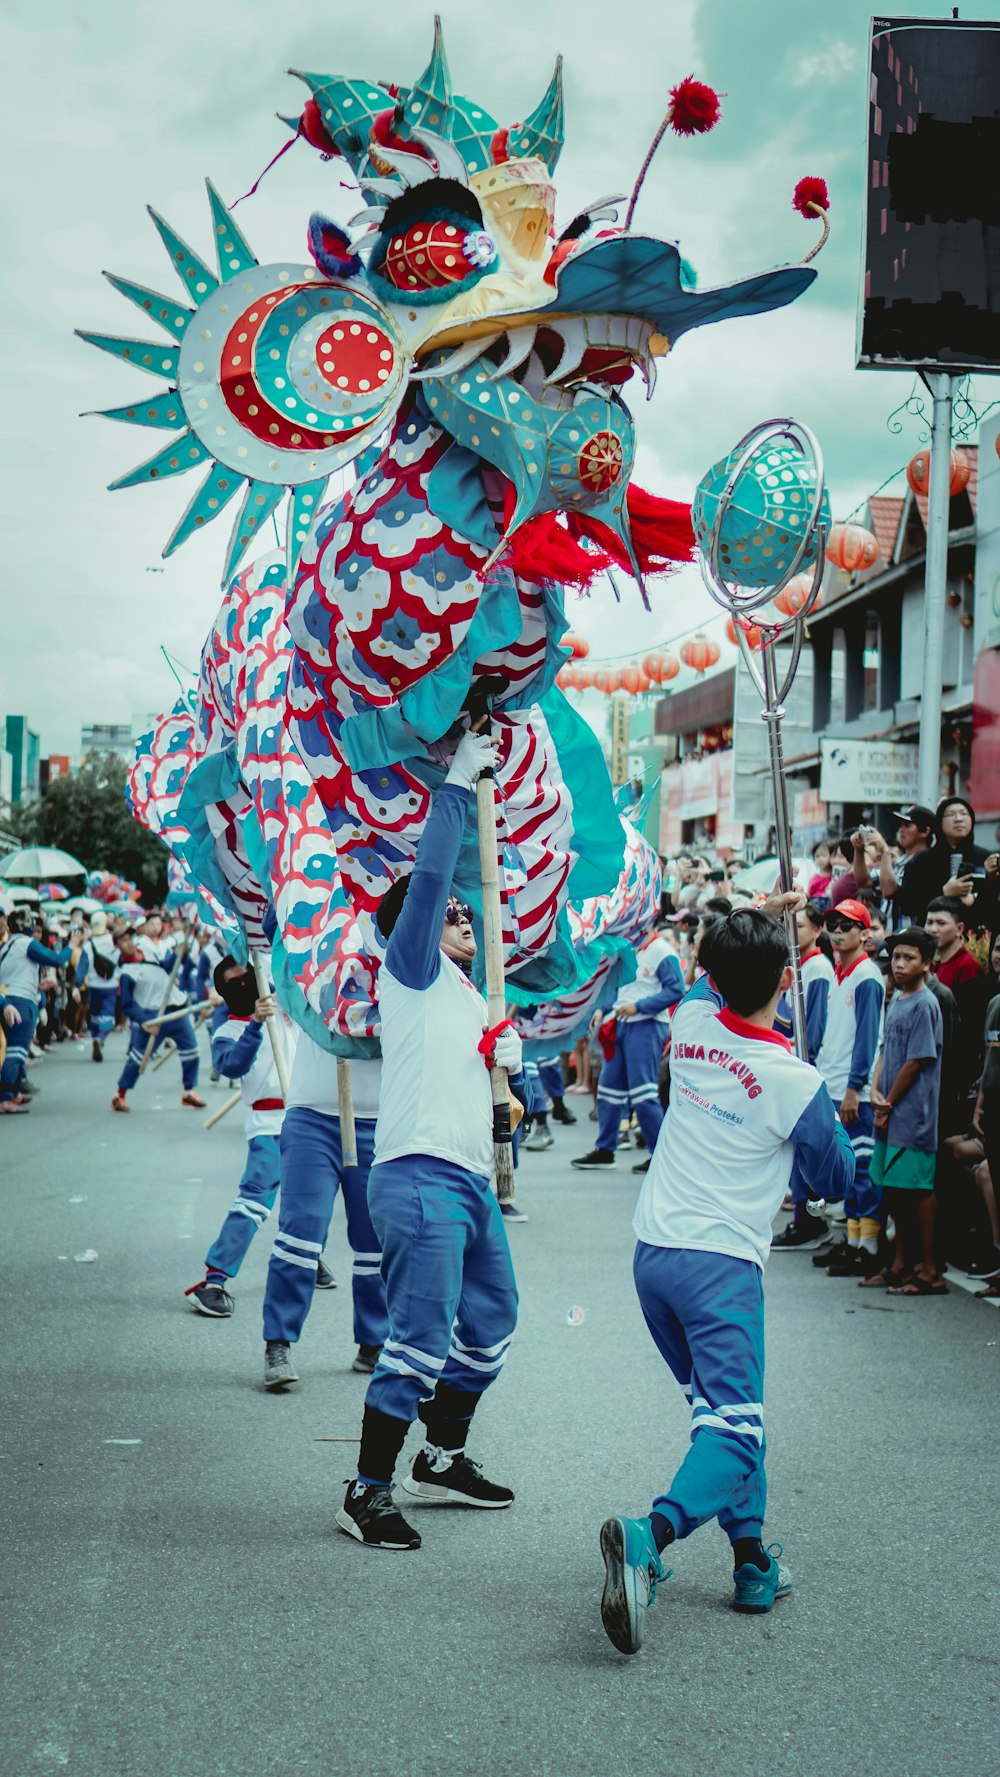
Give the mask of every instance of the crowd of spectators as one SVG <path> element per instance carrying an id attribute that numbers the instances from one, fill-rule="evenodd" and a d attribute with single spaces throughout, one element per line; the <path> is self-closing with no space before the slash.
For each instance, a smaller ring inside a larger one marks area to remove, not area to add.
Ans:
<path id="1" fill-rule="evenodd" d="M 109 1033 L 128 1024 L 119 990 L 122 961 L 144 945 L 162 955 L 170 952 L 186 933 L 180 914 L 153 908 L 138 921 L 120 915 L 111 918 L 102 911 L 62 913 L 55 902 L 44 910 L 22 906 L 0 915 L 0 1115 L 26 1114 L 40 1088 L 31 1076 L 35 1065 L 61 1043 L 90 1044 L 92 1061 L 104 1061 L 104 1044 Z M 178 991 L 195 1002 L 210 997 L 211 968 L 221 955 L 214 933 L 205 928 L 187 945 L 177 976 Z"/>

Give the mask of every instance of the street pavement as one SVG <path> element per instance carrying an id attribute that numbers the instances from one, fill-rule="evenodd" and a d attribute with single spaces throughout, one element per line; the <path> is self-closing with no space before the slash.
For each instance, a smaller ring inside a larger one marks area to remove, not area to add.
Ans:
<path id="1" fill-rule="evenodd" d="M 598 1526 L 612 1510 L 643 1511 L 686 1447 L 686 1408 L 644 1329 L 631 1284 L 632 1157 L 620 1155 L 614 1174 L 572 1174 L 568 1158 L 593 1144 L 584 1099 L 550 1151 L 522 1156 L 518 1196 L 530 1219 L 509 1229 L 521 1294 L 521 1324 L 503 1377 L 481 1408 L 471 1452 L 518 1496 L 507 1513 L 412 1507 L 425 1543 L 417 1554 L 369 1552 L 338 1533 L 333 1517 L 353 1464 L 366 1379 L 351 1373 L 349 1258 L 339 1206 L 328 1251 L 340 1288 L 317 1296 L 297 1357 L 301 1386 L 279 1398 L 262 1391 L 260 1307 L 270 1234 L 260 1234 L 236 1284 L 237 1315 L 225 1324 L 196 1317 L 183 1300 L 234 1192 L 244 1153 L 239 1111 L 206 1134 L 202 1115 L 181 1109 L 176 1060 L 140 1082 L 128 1118 L 107 1108 L 125 1043 L 116 1035 L 102 1068 L 69 1043 L 31 1072 L 41 1089 L 30 1115 L 0 1123 L 0 1195 L 6 1239 L 3 1358 L 5 1772 L 83 1777 L 441 1777 L 613 1777 L 782 1774 L 950 1777 L 997 1769 L 998 1317 L 968 1295 L 892 1302 L 818 1275 L 803 1255 L 777 1256 L 768 1267 L 768 1537 L 783 1542 L 796 1594 L 760 1620 L 734 1615 L 725 1539 L 710 1527 L 673 1552 L 676 1575 L 659 1593 L 638 1658 L 616 1655 L 600 1627 Z"/>

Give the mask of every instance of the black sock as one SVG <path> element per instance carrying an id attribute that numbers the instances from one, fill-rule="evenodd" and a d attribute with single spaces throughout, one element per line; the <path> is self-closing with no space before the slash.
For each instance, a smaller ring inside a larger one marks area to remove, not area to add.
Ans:
<path id="1" fill-rule="evenodd" d="M 358 1472 L 367 1482 L 386 1486 L 390 1484 L 397 1459 L 409 1429 L 409 1422 L 366 1405 L 364 1411 Z"/>
<path id="2" fill-rule="evenodd" d="M 466 1391 L 438 1382 L 432 1400 L 421 1402 L 417 1414 L 426 1428 L 427 1442 L 445 1450 L 454 1451 L 464 1450 L 472 1418 L 483 1391 Z"/>
<path id="3" fill-rule="evenodd" d="M 666 1517 L 658 1512 L 652 1511 L 650 1518 L 651 1530 L 658 1551 L 661 1551 L 675 1539 L 674 1527 Z"/>
<path id="4" fill-rule="evenodd" d="M 770 1567 L 770 1558 L 765 1551 L 760 1538 L 739 1538 L 732 1542 L 734 1564 L 736 1568 L 748 1564 L 754 1565 L 762 1571 L 767 1572 Z"/>

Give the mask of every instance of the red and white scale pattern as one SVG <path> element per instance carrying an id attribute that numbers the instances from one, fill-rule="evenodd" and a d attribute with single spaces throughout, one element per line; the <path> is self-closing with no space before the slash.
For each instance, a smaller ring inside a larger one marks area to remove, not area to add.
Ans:
<path id="1" fill-rule="evenodd" d="M 394 877 L 411 867 L 430 806 L 429 792 L 391 743 L 403 730 L 399 698 L 429 679 L 426 698 L 404 706 L 415 746 L 433 763 L 448 763 L 449 750 L 439 742 L 456 720 L 473 679 L 494 672 L 505 673 L 511 688 L 491 724 L 499 745 L 497 782 L 499 843 L 506 874 L 503 939 L 508 970 L 544 952 L 552 938 L 572 865 L 572 800 L 539 705 L 515 708 L 517 687 L 529 685 L 544 665 L 547 643 L 544 594 L 530 582 L 478 578 L 489 551 L 459 534 L 430 508 L 428 482 L 451 440 L 409 402 L 400 412 L 390 442 L 373 471 L 321 519 L 314 541 L 307 547 L 287 613 L 297 656 L 289 683 L 289 714 L 301 754 L 319 787 L 334 831 L 343 883 L 359 915 L 371 915 Z M 476 651 L 469 631 L 478 617 L 477 631 L 493 645 Z"/>
<path id="2" fill-rule="evenodd" d="M 258 822 L 268 856 L 269 885 L 284 946 L 299 985 L 311 1007 L 335 1034 L 350 1037 L 376 1036 L 379 1030 L 376 996 L 377 960 L 365 952 L 358 924 L 340 883 L 334 844 L 320 796 L 298 754 L 286 722 L 286 689 L 291 643 L 284 618 L 284 574 L 282 558 L 276 555 L 260 560 L 233 580 L 203 652 L 198 705 L 209 753 L 234 746 L 248 800 Z"/>
<path id="3" fill-rule="evenodd" d="M 140 739 L 127 777 L 127 800 L 134 818 L 163 842 L 171 854 L 171 889 L 192 882 L 186 851 L 191 836 L 179 813 L 178 805 L 189 774 L 202 752 L 194 714 L 187 699 L 179 699 L 173 708 L 156 718 L 152 730 Z M 236 923 L 212 894 L 204 888 L 199 888 L 200 899 L 221 931 L 234 936 Z"/>
<path id="4" fill-rule="evenodd" d="M 662 872 L 656 852 L 624 816 L 622 820 L 625 841 L 622 872 L 613 892 L 576 903 L 570 902 L 567 910 L 574 947 L 585 963 L 588 948 L 613 937 L 635 945 L 649 930 L 659 910 Z M 606 981 L 616 959 L 615 952 L 604 951 L 592 976 L 564 997 L 541 1004 L 531 1018 L 515 1017 L 516 1026 L 524 1041 L 552 1043 L 555 1047 L 581 1028 L 600 1004 Z"/>

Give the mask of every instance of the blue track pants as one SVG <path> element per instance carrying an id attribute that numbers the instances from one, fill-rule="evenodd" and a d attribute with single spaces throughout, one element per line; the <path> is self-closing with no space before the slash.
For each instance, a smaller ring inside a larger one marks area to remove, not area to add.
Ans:
<path id="1" fill-rule="evenodd" d="M 597 1090 L 598 1129 L 597 1147 L 615 1152 L 621 1120 L 634 1110 L 649 1152 L 654 1149 L 664 1114 L 658 1096 L 658 1071 L 667 1033 L 666 1025 L 653 1019 L 643 1019 L 633 1022 L 621 1021 L 617 1024 L 615 1054 L 603 1063 Z"/>
<path id="2" fill-rule="evenodd" d="M 419 1403 L 432 1397 L 439 1381 L 455 1389 L 479 1394 L 500 1375 L 517 1320 L 517 1292 L 507 1236 L 499 1206 L 486 1179 L 434 1156 L 411 1155 L 372 1167 L 368 1193 L 373 1225 L 380 1240 L 390 1329 L 366 1395 L 366 1405 L 407 1423 L 416 1416 Z"/>
<path id="3" fill-rule="evenodd" d="M 156 1054 L 169 1035 L 175 1044 L 182 1065 L 182 1083 L 185 1091 L 192 1090 L 197 1086 L 199 1074 L 199 1053 L 195 1033 L 190 1017 L 186 1016 L 160 1026 L 155 1036 L 150 1059 Z M 142 1030 L 142 1024 L 157 1018 L 158 1007 L 149 1010 L 135 1009 L 132 1014 L 130 1044 L 125 1064 L 118 1082 L 118 1091 L 123 1092 L 130 1090 L 135 1086 L 150 1034 Z"/>
<path id="4" fill-rule="evenodd" d="M 279 1185 L 279 1139 L 277 1135 L 258 1135 L 249 1139 L 246 1162 L 237 1197 L 223 1223 L 218 1236 L 206 1256 L 206 1267 L 223 1271 L 230 1277 L 236 1276 L 254 1237 L 267 1220 L 276 1198 Z"/>
<path id="5" fill-rule="evenodd" d="M 7 1001 L 19 1012 L 21 1023 L 9 1027 L 5 1025 L 6 1041 L 6 1052 L 3 1067 L 0 1071 L 0 1098 L 9 1099 L 20 1091 L 26 1078 L 26 1067 L 28 1052 L 38 1018 L 39 1008 L 37 1004 L 14 995 L 7 995 Z"/>
<path id="6" fill-rule="evenodd" d="M 118 990 L 116 986 L 109 987 L 92 987 L 88 989 L 88 1008 L 90 1033 L 93 1038 L 99 1040 L 105 1039 L 114 1026 L 117 996 Z"/>
<path id="7" fill-rule="evenodd" d="M 565 1089 L 562 1067 L 557 1058 L 537 1061 L 537 1076 L 543 1092 L 549 1099 L 554 1101 L 563 1097 Z"/>
<path id="8" fill-rule="evenodd" d="M 338 1187 L 343 1191 L 349 1243 L 352 1251 L 353 1330 L 357 1344 L 382 1345 L 388 1329 L 384 1287 L 380 1273 L 381 1251 L 368 1210 L 367 1185 L 373 1157 L 375 1120 L 359 1118 L 355 1124 L 358 1166 L 346 1167 L 343 1162 L 339 1119 L 302 1106 L 286 1111 L 280 1139 L 281 1192 L 278 1229 L 269 1263 L 263 1308 L 264 1340 L 298 1341 L 312 1302 L 319 1258 L 326 1242 Z"/>
<path id="9" fill-rule="evenodd" d="M 766 1502 L 765 1441 L 763 1422 L 764 1337 L 762 1273 L 752 1261 L 702 1251 L 657 1247 L 638 1242 L 634 1258 L 634 1277 L 642 1311 L 655 1343 L 692 1405 L 691 1442 L 687 1455 L 666 1491 L 654 1500 L 652 1508 L 670 1521 L 679 1539 L 715 1517 L 730 1539 L 760 1537 Z"/>

